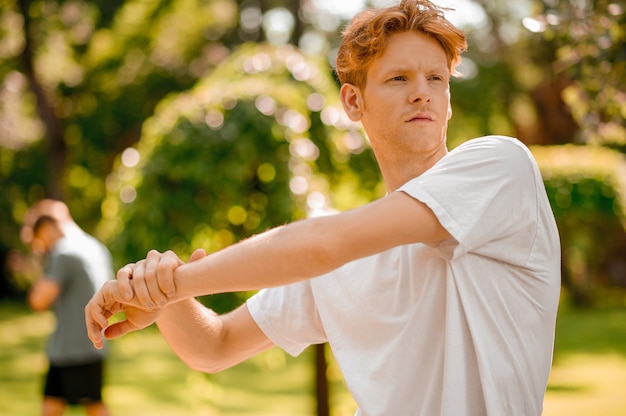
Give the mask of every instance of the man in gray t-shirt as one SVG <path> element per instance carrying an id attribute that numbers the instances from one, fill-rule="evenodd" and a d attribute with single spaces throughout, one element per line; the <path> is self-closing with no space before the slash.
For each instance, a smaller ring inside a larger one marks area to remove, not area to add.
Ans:
<path id="1" fill-rule="evenodd" d="M 46 255 L 44 275 L 35 282 L 27 297 L 31 308 L 36 311 L 52 309 L 56 317 L 57 325 L 47 344 L 46 352 L 50 365 L 44 388 L 43 415 L 61 415 L 68 405 L 84 405 L 88 415 L 108 415 L 109 413 L 102 401 L 102 374 L 105 352 L 94 348 L 87 337 L 84 315 L 84 307 L 95 292 L 104 282 L 112 277 L 112 265 L 110 253 L 105 246 L 76 226 L 72 227 L 62 227 L 62 223 L 51 216 L 41 214 L 32 226 L 29 243 L 34 253 Z"/>

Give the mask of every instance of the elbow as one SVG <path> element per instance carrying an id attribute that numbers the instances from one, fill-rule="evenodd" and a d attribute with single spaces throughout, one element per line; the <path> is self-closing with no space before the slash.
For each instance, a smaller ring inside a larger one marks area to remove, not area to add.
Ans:
<path id="1" fill-rule="evenodd" d="M 40 312 L 44 310 L 45 309 L 41 307 L 37 304 L 32 302 L 28 302 L 28 305 L 31 310 L 35 312 Z"/>
<path id="2" fill-rule="evenodd" d="M 231 367 L 236 364 L 223 349 L 214 344 L 212 345 L 203 344 L 203 346 L 192 350 L 186 350 L 186 352 L 177 354 L 182 361 L 192 370 L 212 374 L 218 373 Z"/>
<path id="3" fill-rule="evenodd" d="M 209 374 L 215 374 L 220 372 L 226 369 L 226 368 L 217 367 L 213 366 L 206 366 L 192 367 L 190 366 L 191 369 L 197 371 Z"/>
<path id="4" fill-rule="evenodd" d="M 49 305 L 42 301 L 31 295 L 27 298 L 27 303 L 30 309 L 36 312 L 41 312 L 48 309 Z"/>
<path id="5" fill-rule="evenodd" d="M 220 371 L 214 366 L 208 364 L 210 363 L 183 360 L 188 367 L 192 370 L 210 374 L 214 374 L 218 372 Z"/>
<path id="6" fill-rule="evenodd" d="M 41 306 L 36 304 L 30 304 L 30 309 L 35 312 L 42 312 L 46 310 L 47 308 Z"/>
<path id="7" fill-rule="evenodd" d="M 217 360 L 210 360 L 204 359 L 200 360 L 196 359 L 183 359 L 183 362 L 192 370 L 210 374 L 215 374 L 225 370 L 231 367 L 233 365 L 228 365 Z"/>

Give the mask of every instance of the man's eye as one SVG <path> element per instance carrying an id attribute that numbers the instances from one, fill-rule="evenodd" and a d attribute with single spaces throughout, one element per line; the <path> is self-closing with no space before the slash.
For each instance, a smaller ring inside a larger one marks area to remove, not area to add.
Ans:
<path id="1" fill-rule="evenodd" d="M 391 78 L 391 81 L 403 81 L 407 79 L 403 76 L 396 76 Z"/>

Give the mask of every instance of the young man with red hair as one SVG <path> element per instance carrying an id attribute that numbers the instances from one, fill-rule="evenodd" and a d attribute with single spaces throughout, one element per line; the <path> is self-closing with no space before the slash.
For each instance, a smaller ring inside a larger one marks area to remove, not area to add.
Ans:
<path id="1" fill-rule="evenodd" d="M 117 282 L 105 285 L 86 308 L 90 337 L 97 347 L 104 337 L 113 338 L 155 322 L 172 348 L 192 368 L 212 372 L 226 368 L 276 345 L 297 356 L 309 344 L 328 342 L 359 407 L 358 415 L 521 415 L 540 415 L 551 363 L 555 322 L 560 286 L 560 258 L 558 234 L 539 171 L 528 149 L 515 139 L 495 135 L 470 140 L 449 152 L 446 145 L 447 123 L 451 116 L 449 81 L 466 46 L 464 35 L 443 17 L 442 10 L 426 0 L 406 0 L 395 6 L 362 12 L 347 28 L 337 57 L 337 73 L 342 84 L 340 94 L 347 116 L 363 125 L 379 163 L 388 192 L 385 197 L 357 209 L 327 217 L 308 219 L 279 227 L 207 256 L 199 250 L 186 265 L 173 253 L 149 252 L 146 259 L 120 269 Z M 192 298 L 201 294 L 263 289 L 235 311 L 219 317 Z M 109 326 L 107 319 L 122 309 L 128 319 Z"/>

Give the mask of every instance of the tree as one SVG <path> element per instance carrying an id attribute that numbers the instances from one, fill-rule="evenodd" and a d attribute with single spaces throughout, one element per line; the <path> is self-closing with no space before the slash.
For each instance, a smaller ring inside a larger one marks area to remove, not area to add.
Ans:
<path id="1" fill-rule="evenodd" d="M 626 66 L 626 13 L 623 4 L 606 0 L 594 1 L 589 0 L 560 2 L 535 1 L 536 15 L 525 20 L 526 27 L 537 35 L 532 38 L 540 37 L 551 52 L 550 67 L 555 75 L 564 80 L 564 86 L 560 89 L 562 101 L 568 106 L 579 129 L 575 134 L 573 142 L 595 144 L 626 150 L 626 99 L 624 95 Z"/>
<path id="2" fill-rule="evenodd" d="M 214 251 L 268 228 L 309 215 L 317 215 L 338 206 L 344 208 L 355 206 L 381 195 L 382 188 L 371 150 L 340 107 L 336 85 L 324 61 L 305 56 L 294 47 L 247 44 L 241 47 L 213 73 L 188 91 L 172 96 L 160 104 L 154 116 L 145 122 L 141 138 L 135 147 L 126 149 L 108 180 L 108 193 L 103 206 L 104 219 L 99 233 L 109 242 L 115 257 L 122 264 L 144 257 L 149 248 L 172 249 L 184 259 L 198 246 Z M 323 344 L 317 348 L 316 359 L 319 414 L 328 414 L 326 367 Z M 213 295 L 202 299 L 207 305 L 220 312 L 232 311 L 250 293 Z"/>
<path id="3" fill-rule="evenodd" d="M 167 94 L 188 88 L 202 75 L 221 61 L 228 53 L 218 39 L 235 25 L 237 14 L 236 4 L 229 0 L 170 2 L 104 2 L 20 0 L 20 3 L 5 3 L 1 16 L 11 30 L 0 33 L 5 47 L 0 71 L 4 95 L 17 104 L 17 108 L 0 107 L 0 123 L 5 134 L 0 144 L 6 168 L 0 173 L 3 182 L 10 184 L 10 194 L 0 198 L 0 205 L 9 205 L 11 216 L 3 226 L 12 231 L 2 235 L 2 246 L 16 247 L 16 228 L 29 204 L 45 196 L 66 200 L 79 223 L 91 230 L 100 219 L 100 207 L 104 193 L 104 177 L 110 172 L 115 156 L 138 140 L 142 122 L 152 114 L 155 105 Z M 29 121 L 25 133 L 12 121 L 16 118 Z"/>
<path id="4" fill-rule="evenodd" d="M 330 87 L 296 86 L 290 82 L 299 79 L 292 70 L 273 79 L 267 71 L 237 73 L 230 55 L 243 41 L 267 41 L 276 44 L 291 44 L 308 54 L 331 60 L 342 23 L 348 18 L 319 8 L 314 0 L 187 0 L 159 1 L 7 0 L 0 5 L 0 177 L 1 193 L 0 251 L 22 249 L 17 236 L 27 206 L 46 195 L 65 199 L 79 224 L 119 248 L 118 264 L 144 256 L 147 247 L 175 247 L 183 257 L 193 244 L 204 244 L 214 249 L 274 223 L 304 216 L 308 208 L 331 201 L 328 205 L 341 210 L 378 196 L 378 171 L 361 134 L 341 121 L 339 108 L 325 113 L 302 107 L 295 112 L 306 119 L 311 130 L 295 142 L 276 114 L 258 113 L 263 101 L 291 109 L 313 90 L 332 103 Z M 470 35 L 470 47 L 462 70 L 466 76 L 452 82 L 454 115 L 447 134 L 451 148 L 470 137 L 494 133 L 518 136 L 528 144 L 594 143 L 625 151 L 624 45 L 626 24 L 623 4 L 609 0 L 543 1 L 468 0 L 459 4 L 459 22 Z M 198 92 L 203 89 L 223 97 L 221 87 L 245 84 L 241 80 L 259 75 L 266 83 L 264 92 L 244 91 L 233 101 L 212 104 Z M 162 213 L 141 204 L 151 183 L 162 197 L 177 195 L 170 212 Z M 220 175 L 224 166 L 237 172 L 220 195 L 206 191 L 213 184 L 202 182 L 207 171 Z M 262 67 L 267 60 L 251 46 L 237 54 L 238 59 Z M 317 159 L 297 164 L 305 175 L 293 168 L 291 149 L 318 154 Z M 243 140 L 227 152 L 218 138 L 239 133 Z M 293 180 L 292 187 L 308 186 L 318 192 L 293 196 L 283 185 Z M 208 209 L 227 214 L 206 220 L 196 229 L 194 221 Z M 161 231 L 139 226 L 139 214 L 155 227 L 159 220 L 169 220 Z M 205 154 L 206 166 L 185 167 L 186 159 Z M 285 102 L 275 95 L 284 82 L 294 94 Z M 173 171 L 164 173 L 146 162 L 149 154 Z M 264 152 L 253 145 L 253 134 L 263 131 Z M 205 107 L 183 110 L 188 99 Z M 184 136 L 193 149 L 173 145 Z M 160 123 L 171 125 L 171 132 L 157 132 Z M 192 183 L 202 183 L 202 192 L 192 192 Z M 248 123 L 240 127 L 233 117 L 244 117 Z M 194 118 L 204 110 L 204 121 Z M 220 129 L 209 126 L 222 120 Z M 167 160 L 178 156 L 176 166 Z M 281 24 L 272 28 L 272 18 Z M 225 155 L 217 159 L 212 151 Z"/>

